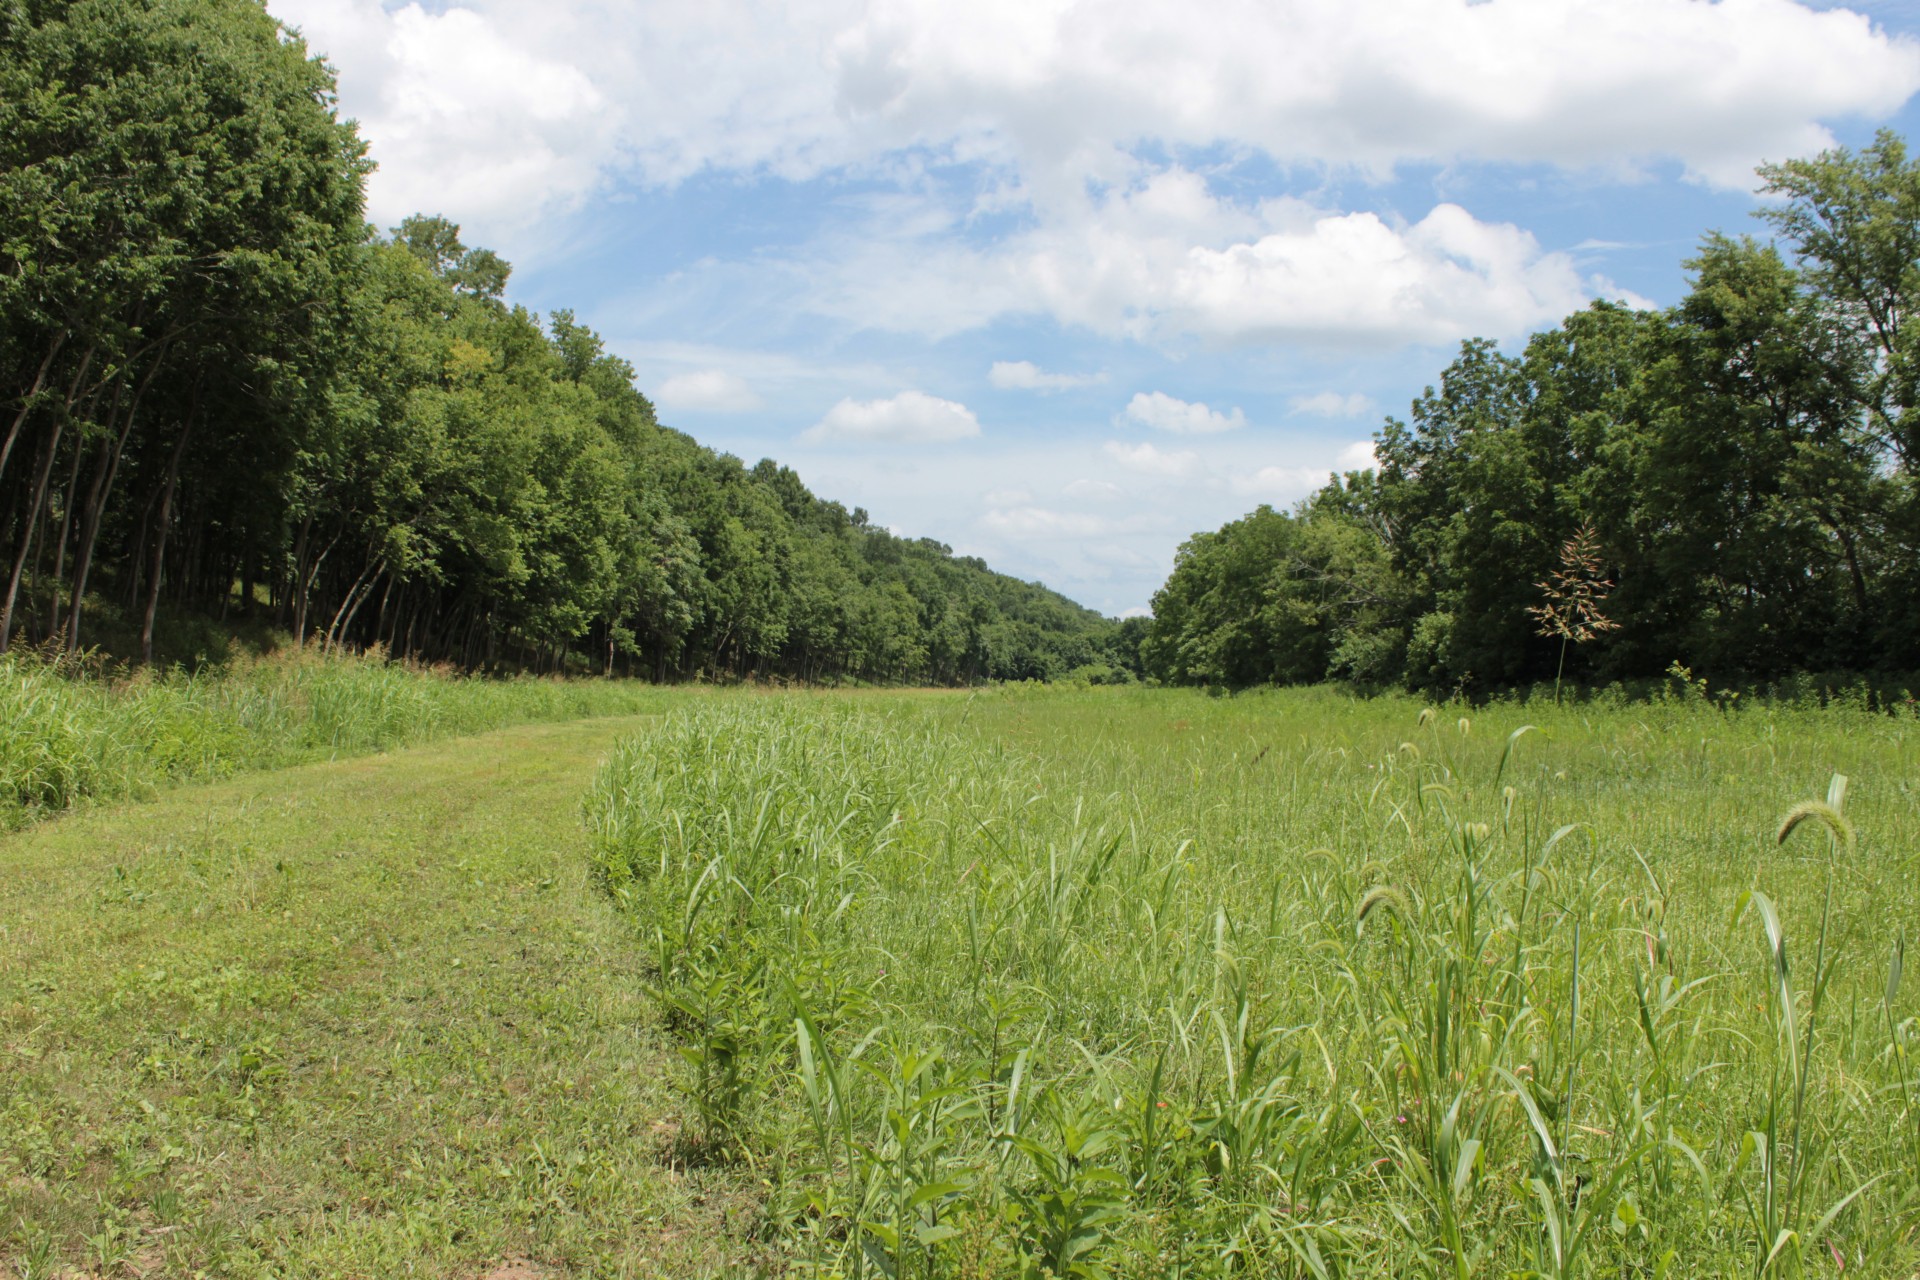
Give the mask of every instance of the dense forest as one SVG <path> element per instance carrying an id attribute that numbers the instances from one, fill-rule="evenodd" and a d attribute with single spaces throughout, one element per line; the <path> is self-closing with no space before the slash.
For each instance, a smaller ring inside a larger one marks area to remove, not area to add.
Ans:
<path id="1" fill-rule="evenodd" d="M 1764 683 L 1795 674 L 1920 672 L 1920 324 L 1920 170 L 1898 137 L 1884 132 L 1871 147 L 1761 168 L 1770 203 L 1761 212 L 1787 247 L 1712 234 L 1691 261 L 1689 294 L 1665 312 L 1597 303 L 1506 355 L 1491 341 L 1470 341 L 1403 421 L 1388 420 L 1376 437 L 1377 470 L 1346 474 L 1288 513 L 1265 508 L 1184 544 L 1140 649 L 1145 669 L 1166 682 L 1230 687 L 1325 680 L 1475 693 L 1543 682 L 1641 680 L 1682 666 L 1726 683 Z"/>
<path id="2" fill-rule="evenodd" d="M 270 619 L 299 642 L 362 647 L 482 669 L 594 670 L 671 678 L 748 675 L 954 682 L 1106 671 L 1114 624 L 1043 588 L 996 574 L 936 542 L 898 537 L 809 490 L 771 460 L 749 467 L 660 425 L 627 366 L 566 311 L 542 319 L 504 300 L 508 263 L 463 243 L 453 222 L 423 215 L 380 235 L 364 222 L 365 145 L 338 116 L 331 71 L 252 0 L 11 0 L 0 7 L 0 597 L 0 642 L 79 651 L 102 610 L 133 621 L 142 658 L 153 660 L 156 617 L 167 611 Z"/>

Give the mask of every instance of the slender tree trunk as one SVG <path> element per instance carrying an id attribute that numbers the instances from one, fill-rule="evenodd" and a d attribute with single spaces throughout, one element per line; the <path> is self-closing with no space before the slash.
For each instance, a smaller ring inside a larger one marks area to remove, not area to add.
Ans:
<path id="1" fill-rule="evenodd" d="M 294 603 L 294 636 L 296 648 L 305 644 L 310 599 L 314 583 L 324 563 L 331 551 L 338 543 L 340 535 L 336 535 L 312 560 L 300 575 Z"/>
<path id="2" fill-rule="evenodd" d="M 384 561 L 381 568 L 367 584 L 344 618 L 339 624 L 336 643 L 341 647 L 345 647 L 347 635 L 359 610 L 371 596 L 374 588 L 379 582 L 379 572 L 384 572 Z"/>
<path id="3" fill-rule="evenodd" d="M 13 632 L 32 637 L 37 616 L 36 606 L 38 589 L 45 580 L 50 545 L 54 540 L 55 513 L 60 493 L 59 484 L 50 482 L 48 494 L 41 513 L 41 530 L 35 546 L 29 568 L 22 581 L 22 594 L 16 605 Z"/>
<path id="4" fill-rule="evenodd" d="M 370 584 L 369 580 L 377 581 L 377 577 L 384 567 L 384 560 L 377 560 L 368 564 L 355 579 L 345 594 L 328 627 L 323 640 L 322 651 L 327 653 L 334 647 L 344 619 L 351 616 L 350 610 L 355 607 L 356 598 L 361 591 L 363 584 Z"/>
<path id="5" fill-rule="evenodd" d="M 1829 514 L 1827 522 L 1841 544 L 1844 558 L 1848 567 L 1850 580 L 1857 607 L 1864 616 L 1868 609 L 1868 592 L 1864 574 L 1857 554 L 1854 537 L 1840 523 Z"/>
<path id="6" fill-rule="evenodd" d="M 130 615 L 138 610 L 144 597 L 148 559 L 148 549 L 152 540 L 155 512 L 160 500 L 162 489 L 150 487 L 136 525 L 138 532 L 125 558 L 130 568 L 122 584 L 125 607 Z"/>
<path id="7" fill-rule="evenodd" d="M 160 501 L 155 531 L 151 571 L 143 617 L 140 643 L 142 665 L 153 666 L 153 634 L 160 592 L 164 575 L 164 557 L 170 531 L 172 508 L 182 459 L 197 416 L 197 404 L 188 414 L 171 457 Z"/>
<path id="8" fill-rule="evenodd" d="M 64 497 L 58 538 L 56 544 L 45 636 L 49 641 L 58 628 L 61 610 L 61 589 L 64 579 L 66 550 L 73 528 L 73 514 L 79 472 L 84 454 L 80 441 L 76 440 L 72 451 L 73 457 Z"/>
<path id="9" fill-rule="evenodd" d="M 292 626 L 295 620 L 291 615 L 294 604 L 294 585 L 302 580 L 313 521 L 312 515 L 303 518 L 296 538 L 292 563 L 292 572 L 284 591 L 279 592 L 279 600 L 274 615 L 277 624 Z"/>
<path id="10" fill-rule="evenodd" d="M 34 545 L 41 511 L 47 495 L 49 482 L 64 424 L 56 423 L 53 434 L 47 443 L 35 483 L 33 494 L 4 599 L 0 604 L 0 653 L 6 653 L 10 643 L 13 614 L 22 577 Z"/>
<path id="11" fill-rule="evenodd" d="M 4 441 L 0 443 L 0 478 L 4 477 L 7 463 L 38 396 L 44 387 L 46 378 L 68 335 L 63 329 L 56 337 L 38 369 L 32 385 L 11 424 Z M 90 349 L 69 395 L 70 401 L 91 359 L 92 353 Z"/>
<path id="12" fill-rule="evenodd" d="M 117 437 L 112 435 L 113 420 L 118 414 L 121 390 L 117 390 L 106 422 L 108 435 L 103 438 L 76 549 L 75 569 L 66 632 L 66 648 L 69 653 L 78 653 L 80 645 L 81 616 L 85 590 L 105 506 L 135 423 L 140 402 L 158 371 L 160 363 L 158 358 L 134 393 Z"/>
<path id="13" fill-rule="evenodd" d="M 381 602 L 372 628 L 375 645 L 383 644 L 390 657 L 392 649 L 390 639 L 385 638 L 390 603 L 392 602 L 397 575 L 388 575 Z"/>

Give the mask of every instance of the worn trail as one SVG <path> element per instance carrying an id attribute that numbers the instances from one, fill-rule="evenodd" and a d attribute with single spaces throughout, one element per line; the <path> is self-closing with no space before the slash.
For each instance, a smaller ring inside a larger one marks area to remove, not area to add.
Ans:
<path id="1" fill-rule="evenodd" d="M 717 1271 L 733 1260 L 752 1210 L 724 1179 L 674 1167 L 676 1112 L 630 932 L 587 884 L 578 802 L 600 757 L 645 722 L 626 718 L 531 727 L 166 793 L 153 802 L 82 813 L 0 840 L 0 1277 L 61 1273 L 271 1276 L 691 1275 Z"/>

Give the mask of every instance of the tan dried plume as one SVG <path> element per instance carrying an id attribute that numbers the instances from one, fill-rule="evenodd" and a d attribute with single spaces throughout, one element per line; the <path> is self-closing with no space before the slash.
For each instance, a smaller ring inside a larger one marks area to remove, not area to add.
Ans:
<path id="1" fill-rule="evenodd" d="M 1536 633 L 1582 644 L 1620 626 L 1601 609 L 1616 584 L 1602 575 L 1603 564 L 1597 532 L 1589 521 L 1561 546 L 1560 565 L 1546 581 L 1535 584 L 1545 597 L 1543 605 L 1529 606 L 1527 611 L 1541 621 Z"/>

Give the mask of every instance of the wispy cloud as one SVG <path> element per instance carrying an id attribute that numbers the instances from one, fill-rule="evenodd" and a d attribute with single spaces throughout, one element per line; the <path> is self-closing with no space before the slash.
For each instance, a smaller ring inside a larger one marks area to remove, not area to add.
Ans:
<path id="1" fill-rule="evenodd" d="M 1196 451 L 1164 451 L 1149 443 L 1129 444 L 1113 440 L 1102 447 L 1106 456 L 1126 469 L 1143 474 L 1164 477 L 1183 477 L 1197 473 L 1201 468 L 1201 457 Z"/>
<path id="2" fill-rule="evenodd" d="M 1083 374 L 1052 373 L 1044 371 L 1030 361 L 997 361 L 991 367 L 988 380 L 995 388 L 1055 392 L 1097 385 L 1106 381 L 1105 373 Z"/>
<path id="3" fill-rule="evenodd" d="M 1356 418 L 1373 411 L 1374 403 L 1370 397 L 1359 393 L 1341 394 L 1329 391 L 1310 395 L 1295 396 L 1289 403 L 1290 412 L 1297 415 L 1325 418 Z"/>
<path id="4" fill-rule="evenodd" d="M 763 407 L 763 401 L 746 381 L 738 376 L 719 369 L 707 369 L 669 377 L 659 386 L 654 398 L 665 409 L 716 412 L 748 412 Z"/>

